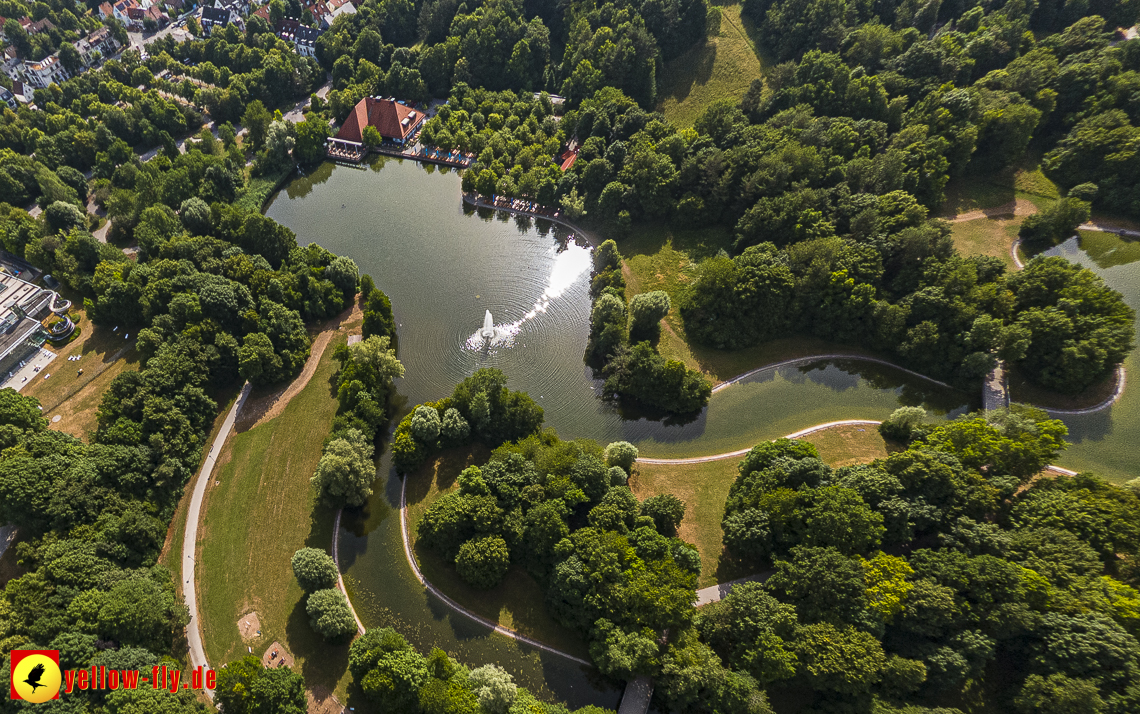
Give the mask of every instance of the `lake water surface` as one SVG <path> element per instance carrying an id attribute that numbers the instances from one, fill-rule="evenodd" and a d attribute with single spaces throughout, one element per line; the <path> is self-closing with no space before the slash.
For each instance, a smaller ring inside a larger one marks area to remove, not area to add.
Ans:
<path id="1" fill-rule="evenodd" d="M 851 418 L 882 419 L 900 405 L 923 405 L 934 416 L 950 417 L 970 409 L 973 398 L 889 368 L 858 361 L 817 361 L 765 370 L 714 395 L 708 408 L 688 423 L 674 424 L 623 414 L 599 397 L 601 384 L 583 362 L 590 307 L 588 246 L 562 228 L 496 213 L 477 214 L 462 206 L 459 175 L 389 158 L 360 168 L 325 163 L 308 176 L 295 179 L 271 202 L 266 214 L 294 230 L 300 243 L 317 242 L 337 254 L 348 255 L 390 296 L 398 327 L 398 352 L 407 374 L 395 384 L 405 409 L 449 395 L 454 385 L 483 365 L 496 367 L 508 374 L 510 388 L 528 391 L 545 410 L 546 422 L 566 438 L 625 439 L 638 444 L 643 455 L 666 458 L 714 454 L 742 448 L 822 422 Z M 620 692 L 598 680 L 590 669 L 515 642 L 450 611 L 418 584 L 404 558 L 398 514 L 400 480 L 390 472 L 390 458 L 384 455 L 373 501 L 360 513 L 347 513 L 340 534 L 341 566 L 349 580 L 353 603 L 367 626 L 392 625 L 423 651 L 436 644 L 473 666 L 493 661 L 509 669 L 520 684 L 576 707 L 591 703 L 615 708 Z M 1061 463 L 1073 468 L 1093 468 L 1117 479 L 1136 463 L 1140 432 L 1140 389 L 1132 389 L 1110 412 L 1066 419 L 1077 442 Z M 1079 246 L 1075 239 L 1055 251 L 1098 271 L 1137 308 L 1137 252 L 1130 244 Z M 511 338 L 503 345 L 483 350 L 473 338 L 487 309 Z"/>

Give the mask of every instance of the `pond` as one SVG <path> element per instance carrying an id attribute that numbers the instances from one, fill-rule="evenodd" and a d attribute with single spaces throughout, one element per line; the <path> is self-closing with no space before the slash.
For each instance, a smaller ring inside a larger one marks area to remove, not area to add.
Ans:
<path id="1" fill-rule="evenodd" d="M 407 374 L 395 384 L 404 408 L 449 395 L 454 385 L 481 366 L 495 366 L 508 374 L 510 388 L 528 391 L 545 410 L 546 422 L 566 438 L 625 439 L 638 444 L 643 455 L 664 458 L 707 455 L 739 449 L 822 422 L 851 418 L 882 419 L 900 405 L 923 405 L 934 415 L 951 416 L 971 408 L 967 396 L 894 369 L 862 361 L 816 360 L 764 370 L 715 394 L 708 408 L 687 423 L 668 423 L 622 412 L 600 399 L 601 384 L 583 362 L 589 315 L 589 246 L 561 227 L 508 216 L 500 212 L 478 213 L 462 206 L 459 175 L 389 158 L 359 168 L 325 163 L 309 175 L 293 180 L 271 203 L 266 214 L 295 231 L 300 243 L 316 242 L 338 254 L 349 255 L 391 298 L 398 327 L 398 352 Z M 492 661 L 510 670 L 520 684 L 576 707 L 591 703 L 614 707 L 621 693 L 597 681 L 591 670 L 554 655 L 540 653 L 453 613 L 419 585 L 404 558 L 398 512 L 400 480 L 390 473 L 390 457 L 384 455 L 373 501 L 359 514 L 346 514 L 339 537 L 342 566 L 356 607 L 366 626 L 393 625 L 422 650 L 437 645 L 475 666 Z M 509 340 L 485 350 L 475 338 L 488 309 Z"/>
<path id="2" fill-rule="evenodd" d="M 1140 462 L 1140 363 L 1134 350 L 1124 364 L 1128 376 L 1127 387 L 1119 400 L 1108 408 L 1084 415 L 1056 415 L 1068 425 L 1070 446 L 1058 462 L 1059 466 L 1080 471 L 1092 471 L 1112 481 L 1120 482 L 1140 476 L 1136 467 Z M 1127 304 L 1140 314 L 1140 240 L 1126 238 L 1110 233 L 1081 230 L 1080 235 L 1046 251 L 1042 255 L 1060 256 L 1091 270 L 1103 278 L 1108 285 L 1122 293 Z"/>

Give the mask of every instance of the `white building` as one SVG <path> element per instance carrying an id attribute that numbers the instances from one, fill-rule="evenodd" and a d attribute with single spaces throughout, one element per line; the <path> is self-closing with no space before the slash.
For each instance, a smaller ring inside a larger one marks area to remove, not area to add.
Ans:
<path id="1" fill-rule="evenodd" d="M 23 62 L 23 73 L 26 81 L 34 87 L 41 88 L 46 88 L 53 83 L 61 83 L 71 76 L 63 66 L 56 55 L 52 55 L 41 60 L 33 62 L 27 61 Z"/>

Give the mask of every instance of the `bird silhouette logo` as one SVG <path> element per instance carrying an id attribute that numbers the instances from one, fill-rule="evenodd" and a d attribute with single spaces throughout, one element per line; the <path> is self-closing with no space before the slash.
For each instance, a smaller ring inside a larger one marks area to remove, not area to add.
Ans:
<path id="1" fill-rule="evenodd" d="M 11 699 L 18 699 L 33 703 L 40 703 L 59 698 L 59 693 L 62 682 L 62 675 L 59 663 L 59 654 L 57 650 L 13 650 L 10 654 L 11 673 L 10 686 Z"/>
<path id="2" fill-rule="evenodd" d="M 45 667 L 41 662 L 32 667 L 26 679 L 22 680 L 31 687 L 34 695 L 36 689 L 47 685 L 42 684 L 41 681 L 44 675 Z"/>

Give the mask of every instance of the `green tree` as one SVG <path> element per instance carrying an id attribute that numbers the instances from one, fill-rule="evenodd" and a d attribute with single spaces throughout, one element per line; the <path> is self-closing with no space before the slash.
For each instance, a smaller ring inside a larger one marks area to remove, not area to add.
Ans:
<path id="1" fill-rule="evenodd" d="M 310 593 L 305 606 L 312 628 L 328 642 L 344 641 L 357 631 L 357 625 L 343 593 L 337 588 L 327 588 Z"/>
<path id="2" fill-rule="evenodd" d="M 466 542 L 460 547 L 455 562 L 457 572 L 466 582 L 477 588 L 488 589 L 498 584 L 506 574 L 510 564 L 510 552 L 505 540 L 497 536 L 489 536 Z"/>
<path id="3" fill-rule="evenodd" d="M 303 590 L 308 593 L 333 587 L 337 584 L 339 574 L 334 561 L 324 550 L 306 547 L 296 551 L 292 557 L 291 562 L 294 574 Z"/>
<path id="4" fill-rule="evenodd" d="M 325 155 L 325 143 L 330 134 L 330 130 L 327 123 L 313 113 L 303 121 L 295 126 L 296 137 L 293 149 L 294 158 L 298 163 L 305 164 L 315 163 L 323 159 Z"/>
<path id="5" fill-rule="evenodd" d="M 652 518 L 658 532 L 664 535 L 674 536 L 685 514 L 685 503 L 672 494 L 659 494 L 646 499 L 641 505 L 641 514 Z"/>
<path id="6" fill-rule="evenodd" d="M 273 116 L 259 99 L 255 99 L 247 105 L 240 121 L 246 129 L 253 149 L 258 152 L 264 145 L 270 125 L 273 120 Z"/>
<path id="7" fill-rule="evenodd" d="M 605 463 L 609 466 L 618 466 L 628 474 L 632 473 L 632 468 L 638 457 L 638 451 L 637 447 L 626 441 L 619 441 L 608 444 L 604 452 Z"/>
<path id="8" fill-rule="evenodd" d="M 470 677 L 473 692 L 477 695 L 481 707 L 492 714 L 506 714 L 517 697 L 517 686 L 513 682 L 511 675 L 497 665 L 488 664 L 471 671 Z"/>
<path id="9" fill-rule="evenodd" d="M 635 341 L 642 339 L 654 339 L 660 331 L 659 323 L 668 313 L 671 307 L 671 302 L 667 293 L 663 291 L 654 291 L 635 295 L 630 304 L 630 328 L 631 338 Z"/>
<path id="10" fill-rule="evenodd" d="M 799 662 L 799 668 L 813 688 L 825 690 L 848 696 L 866 693 L 878 679 L 886 664 L 887 659 L 881 645 L 872 635 L 849 626 L 839 627 L 826 622 L 800 626 L 796 632 L 792 647 Z"/>
<path id="11" fill-rule="evenodd" d="M 375 467 L 372 461 L 373 447 L 362 433 L 355 429 L 347 429 L 327 445 L 311 481 L 318 489 L 322 502 L 331 507 L 362 506 L 372 494 L 372 482 L 376 479 Z"/>

